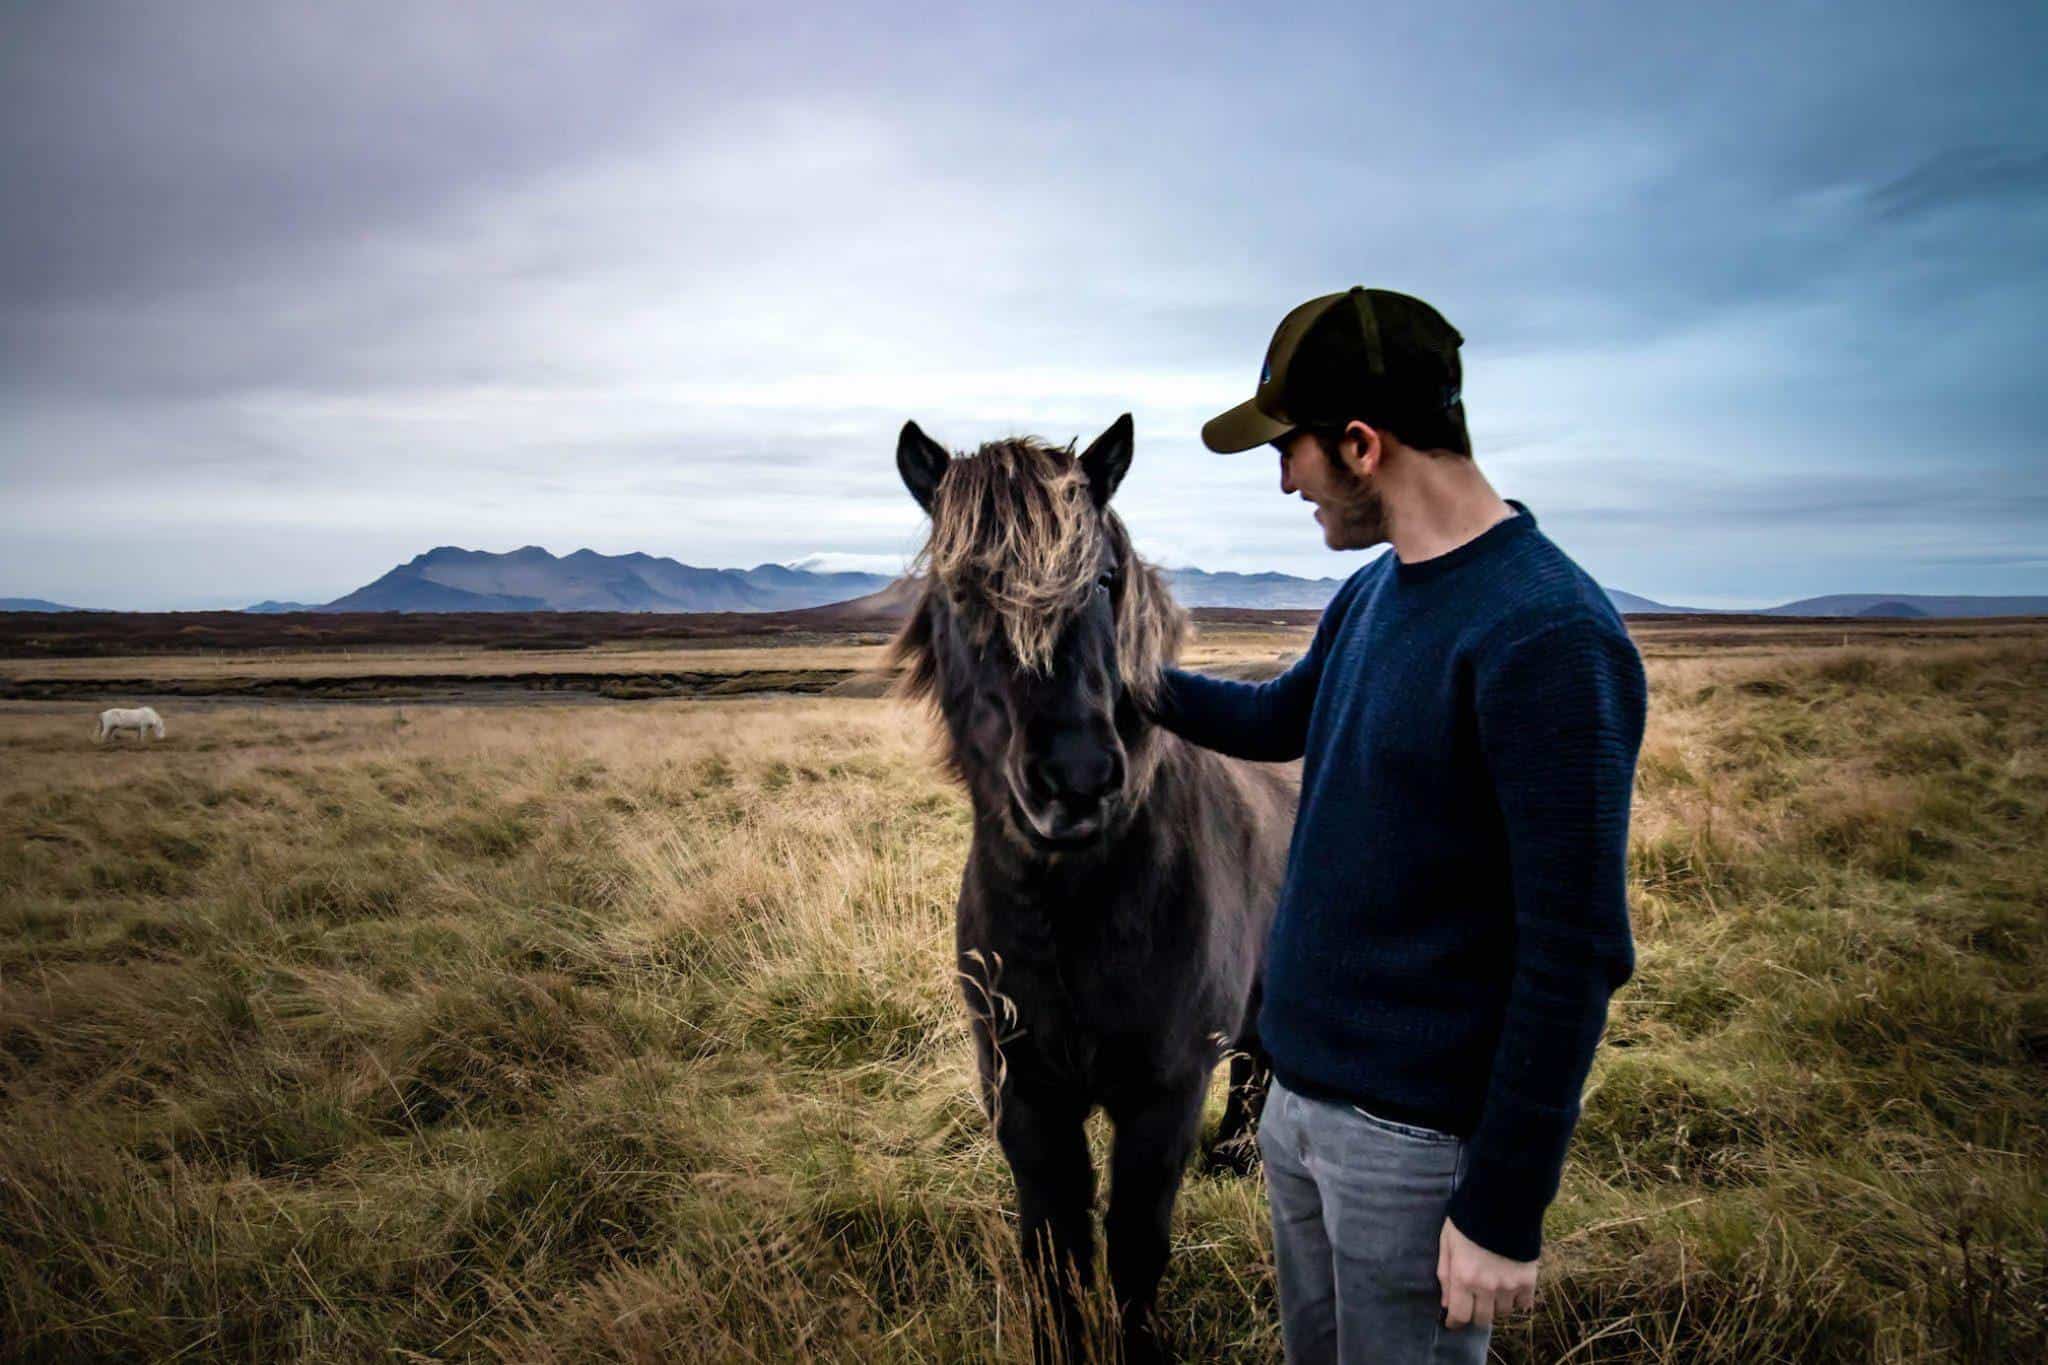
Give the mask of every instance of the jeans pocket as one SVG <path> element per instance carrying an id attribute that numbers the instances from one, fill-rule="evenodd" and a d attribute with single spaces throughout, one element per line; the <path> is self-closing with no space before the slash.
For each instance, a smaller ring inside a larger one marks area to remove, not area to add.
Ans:
<path id="1" fill-rule="evenodd" d="M 1416 1142 L 1434 1145 L 1456 1144 L 1458 1140 L 1455 1135 L 1428 1128 L 1387 1119 L 1374 1114 L 1360 1106 L 1353 1104 L 1348 1106 L 1353 1114 L 1367 1125 L 1381 1132 Z"/>

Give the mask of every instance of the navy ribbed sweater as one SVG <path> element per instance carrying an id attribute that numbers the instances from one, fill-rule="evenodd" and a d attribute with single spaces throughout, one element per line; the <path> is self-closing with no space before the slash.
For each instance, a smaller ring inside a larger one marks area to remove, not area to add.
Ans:
<path id="1" fill-rule="evenodd" d="M 1389 552 L 1352 575 L 1325 612 L 1309 649 L 1284 675 L 1263 684 L 1235 683 L 1170 669 L 1158 719 L 1201 746 L 1260 761 L 1304 759 L 1301 807 L 1269 946 L 1259 1030 L 1280 1079 L 1292 1089 L 1468 1138 L 1467 1176 L 1452 1198 L 1449 1216 L 1473 1242 L 1516 1260 L 1535 1259 L 1611 993 L 1634 968 L 1625 894 L 1626 822 L 1647 704 L 1642 661 L 1605 592 L 1519 511 L 1442 556 L 1406 564 Z"/>

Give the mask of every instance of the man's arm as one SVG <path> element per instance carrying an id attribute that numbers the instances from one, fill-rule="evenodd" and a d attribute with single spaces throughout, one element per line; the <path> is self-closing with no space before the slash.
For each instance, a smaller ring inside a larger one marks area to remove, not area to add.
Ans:
<path id="1" fill-rule="evenodd" d="M 1645 721 L 1647 688 L 1639 655 L 1628 638 L 1594 620 L 1569 620 L 1512 641 L 1481 664 L 1475 693 L 1480 737 L 1505 825 L 1514 897 L 1516 966 L 1481 1118 L 1471 1141 L 1468 1175 L 1449 1203 L 1449 1221 L 1473 1244 L 1511 1260 L 1533 1262 L 1540 1253 L 1542 1216 L 1557 1190 L 1566 1149 L 1579 1115 L 1579 1099 L 1613 991 L 1630 977 L 1634 961 L 1625 894 L 1627 830 L 1634 773 Z"/>
<path id="2" fill-rule="evenodd" d="M 1171 668 L 1165 670 L 1158 700 L 1151 711 L 1152 720 L 1191 742 L 1239 758 L 1272 762 L 1292 761 L 1304 754 L 1310 714 L 1331 644 L 1347 610 L 1358 580 L 1354 577 L 1327 606 L 1307 651 L 1281 675 L 1262 683 L 1237 682 Z"/>
<path id="3" fill-rule="evenodd" d="M 1305 748 L 1308 719 L 1321 671 L 1321 659 L 1306 653 L 1283 674 L 1262 684 L 1238 682 L 1175 669 L 1166 670 L 1154 720 L 1194 744 L 1240 758 L 1276 762 L 1301 758 Z"/>

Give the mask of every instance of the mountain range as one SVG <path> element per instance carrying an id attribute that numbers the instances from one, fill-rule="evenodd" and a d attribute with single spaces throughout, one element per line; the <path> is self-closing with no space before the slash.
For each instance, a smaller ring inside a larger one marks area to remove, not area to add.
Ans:
<path id="1" fill-rule="evenodd" d="M 1623 615 L 1656 614 L 1728 614 L 1800 617 L 1850 617 L 1871 619 L 1952 618 L 1975 618 L 2048 614 L 2048 596 L 1985 596 L 1901 594 L 1837 594 L 1806 598 L 1768 608 L 1718 609 L 1663 604 L 1618 589 L 1606 588 L 1609 598 Z"/>
<path id="2" fill-rule="evenodd" d="M 559 557 L 532 545 L 504 554 L 443 546 L 424 553 L 349 594 L 310 610 L 325 612 L 395 611 L 404 612 L 494 611 L 747 612 L 790 610 L 839 602 L 879 590 L 893 581 L 886 575 L 856 572 L 820 573 L 770 563 L 743 570 L 702 568 L 637 552 L 615 556 L 584 549 Z"/>
<path id="3" fill-rule="evenodd" d="M 704 568 L 642 553 L 607 555 L 585 548 L 562 557 L 531 545 L 503 554 L 444 545 L 417 556 L 351 593 L 323 604 L 265 600 L 244 609 L 250 613 L 607 611 L 676 613 L 792 611 L 875 597 L 901 581 L 893 575 L 858 571 L 822 571 L 804 560 L 795 565 L 764 563 L 750 569 Z M 2048 614 L 2048 596 L 1976 596 L 1893 594 L 1840 594 L 1807 598 L 1739 614 L 1816 617 L 1945 618 Z M 1335 577 L 1303 578 L 1281 573 L 1210 572 L 1183 566 L 1162 571 L 1183 606 L 1319 611 L 1344 581 Z M 1723 614 L 1716 609 L 1664 604 L 1615 588 L 1605 589 L 1622 614 Z M 0 598 L 0 611 L 59 612 L 81 609 L 32 598 Z"/>
<path id="4" fill-rule="evenodd" d="M 503 611 L 746 612 L 795 610 L 849 601 L 885 591 L 896 578 L 869 572 L 825 572 L 768 562 L 745 570 L 703 568 L 640 553 L 611 556 L 584 549 L 559 557 L 536 545 L 501 554 L 449 546 L 422 554 L 353 592 L 326 604 L 261 603 L 253 611 Z M 1191 566 L 1163 570 L 1182 605 L 1320 611 L 1344 581 L 1336 577 L 1303 578 L 1281 573 L 1208 572 Z M 1746 613 L 1789 616 L 1954 617 L 2048 614 L 2048 597 L 1977 597 L 1894 594 L 1842 594 L 1804 599 Z M 1623 614 L 1705 614 L 1715 609 L 1666 604 L 1609 587 L 1610 598 Z"/>
<path id="5" fill-rule="evenodd" d="M 7 597 L 0 597 L 0 611 L 42 613 L 59 613 L 86 610 L 38 598 Z"/>
<path id="6" fill-rule="evenodd" d="M 244 609 L 252 613 L 380 611 L 417 612 L 496 611 L 748 612 L 794 610 L 845 602 L 883 591 L 897 580 L 890 575 L 853 571 L 823 572 L 800 565 L 761 564 L 751 569 L 706 569 L 640 553 L 610 556 L 586 549 L 559 558 L 537 545 L 502 554 L 441 546 L 402 564 L 354 592 L 324 604 L 266 600 Z M 1248 574 L 1184 568 L 1164 571 L 1182 605 L 1320 610 L 1343 581 L 1335 578 L 1306 579 L 1274 572 Z"/>
<path id="7" fill-rule="evenodd" d="M 1342 586 L 1342 578 L 1305 579 L 1276 572 L 1247 574 L 1232 572 L 1208 572 L 1195 568 L 1175 568 L 1163 570 L 1176 600 L 1185 607 L 1227 606 L 1231 607 L 1321 610 Z"/>

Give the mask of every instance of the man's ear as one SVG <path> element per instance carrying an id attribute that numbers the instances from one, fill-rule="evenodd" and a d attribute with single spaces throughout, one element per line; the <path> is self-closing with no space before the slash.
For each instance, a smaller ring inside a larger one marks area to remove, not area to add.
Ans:
<path id="1" fill-rule="evenodd" d="M 1129 467 L 1133 450 L 1133 422 L 1131 414 L 1125 412 L 1079 456 L 1079 462 L 1088 480 L 1093 499 L 1097 507 L 1106 506 Z"/>
<path id="2" fill-rule="evenodd" d="M 949 467 L 951 458 L 949 452 L 925 435 L 914 421 L 907 421 L 900 432 L 897 459 L 900 476 L 916 501 L 927 513 L 931 512 L 937 487 Z"/>
<path id="3" fill-rule="evenodd" d="M 1353 474 L 1363 477 L 1379 472 L 1386 453 L 1386 438 L 1379 430 L 1362 421 L 1354 420 L 1346 425 L 1339 437 L 1338 454 Z"/>

